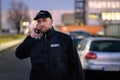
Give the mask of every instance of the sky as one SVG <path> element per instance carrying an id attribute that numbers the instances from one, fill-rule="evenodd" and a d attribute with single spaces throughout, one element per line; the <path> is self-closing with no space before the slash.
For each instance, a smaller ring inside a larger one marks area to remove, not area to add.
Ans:
<path id="1" fill-rule="evenodd" d="M 30 10 L 46 9 L 49 10 L 73 10 L 74 8 L 74 0 L 13 0 L 18 2 L 22 1 L 26 4 L 27 4 Z M 12 0 L 1 0 L 2 6 L 1 5 L 2 9 L 3 10 L 8 10 L 10 6 L 10 1 Z"/>
<path id="2" fill-rule="evenodd" d="M 2 11 L 5 11 L 9 9 L 10 7 L 10 3 L 11 1 L 20 2 L 21 1 L 25 3 L 28 7 L 30 11 L 32 10 L 32 12 L 30 14 L 31 17 L 33 18 L 34 17 L 36 13 L 34 14 L 33 10 L 37 12 L 40 10 L 48 10 L 52 11 L 52 14 L 54 19 L 54 23 L 59 24 L 61 23 L 61 15 L 66 12 L 70 12 L 74 10 L 74 0 L 1 0 L 1 2 L 2 6 L 1 4 Z"/>

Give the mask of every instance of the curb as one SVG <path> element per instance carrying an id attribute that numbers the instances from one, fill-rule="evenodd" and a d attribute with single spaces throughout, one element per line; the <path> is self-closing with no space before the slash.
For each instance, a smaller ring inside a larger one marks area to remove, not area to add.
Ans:
<path id="1" fill-rule="evenodd" d="M 14 46 L 22 42 L 24 40 L 22 39 L 18 39 L 20 40 L 15 40 L 2 44 L 0 44 L 0 52 L 4 50 Z"/>

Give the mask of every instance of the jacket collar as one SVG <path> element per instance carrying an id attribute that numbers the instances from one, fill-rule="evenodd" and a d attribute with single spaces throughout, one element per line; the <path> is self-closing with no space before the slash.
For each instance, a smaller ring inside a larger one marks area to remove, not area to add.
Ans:
<path id="1" fill-rule="evenodd" d="M 53 27 L 50 29 L 45 33 L 44 32 L 44 37 L 45 35 L 47 39 L 51 38 L 55 33 L 55 31 Z"/>

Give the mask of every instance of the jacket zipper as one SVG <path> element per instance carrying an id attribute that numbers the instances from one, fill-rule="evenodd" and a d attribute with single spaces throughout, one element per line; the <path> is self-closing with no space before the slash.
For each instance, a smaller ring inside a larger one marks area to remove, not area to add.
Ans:
<path id="1" fill-rule="evenodd" d="M 45 33 L 45 42 L 47 42 L 47 37 Z"/>

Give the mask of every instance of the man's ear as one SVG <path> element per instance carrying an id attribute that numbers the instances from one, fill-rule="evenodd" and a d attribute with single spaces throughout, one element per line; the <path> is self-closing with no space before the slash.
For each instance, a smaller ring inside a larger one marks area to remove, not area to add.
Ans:
<path id="1" fill-rule="evenodd" d="M 51 19 L 51 23 L 52 25 L 54 21 L 52 20 L 54 19 Z"/>

